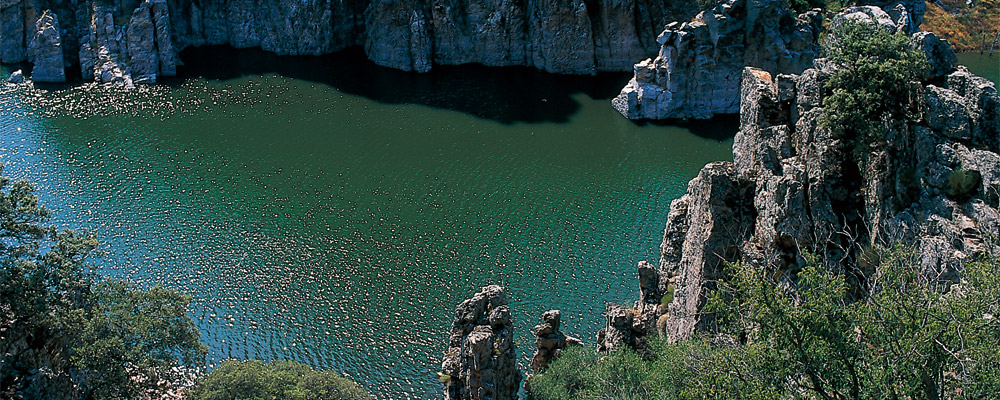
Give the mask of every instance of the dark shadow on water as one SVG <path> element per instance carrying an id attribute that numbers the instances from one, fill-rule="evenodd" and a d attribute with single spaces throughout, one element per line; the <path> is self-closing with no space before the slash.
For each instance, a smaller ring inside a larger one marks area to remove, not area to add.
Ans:
<path id="1" fill-rule="evenodd" d="M 707 120 L 646 120 L 636 121 L 636 124 L 643 126 L 649 125 L 656 126 L 670 126 L 681 127 L 687 129 L 699 137 L 721 141 L 732 139 L 739 129 L 740 116 L 737 114 L 725 114 L 723 115 L 717 115 L 711 119 Z"/>
<path id="2" fill-rule="evenodd" d="M 207 46 L 187 49 L 180 54 L 185 65 L 178 70 L 180 77 L 200 76 L 209 79 L 225 80 L 247 75 L 274 73 L 289 77 L 328 85 L 344 92 L 391 104 L 417 104 L 458 111 L 504 123 L 525 122 L 565 122 L 580 109 L 580 104 L 570 96 L 581 92 L 595 99 L 612 99 L 630 79 L 630 73 L 603 73 L 596 76 L 578 76 L 551 74 L 527 67 L 486 67 L 481 65 L 437 66 L 429 73 L 421 74 L 377 66 L 366 57 L 361 49 L 355 48 L 324 56 L 279 56 L 257 49 L 236 49 L 226 46 Z"/>

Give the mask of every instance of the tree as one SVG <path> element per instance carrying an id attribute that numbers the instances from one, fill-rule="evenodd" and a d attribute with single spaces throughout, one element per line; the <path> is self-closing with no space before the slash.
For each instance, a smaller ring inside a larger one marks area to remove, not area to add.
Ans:
<path id="1" fill-rule="evenodd" d="M 190 396 L 192 400 L 368 400 L 370 396 L 356 384 L 332 372 L 319 372 L 306 365 L 291 361 L 284 361 L 265 364 L 257 360 L 241 361 L 230 360 L 225 362 L 202 379 L 195 387 Z"/>
<path id="2" fill-rule="evenodd" d="M 863 152 L 867 146 L 882 140 L 887 132 L 890 121 L 915 113 L 915 96 L 919 94 L 919 81 L 928 67 L 926 56 L 910 44 L 907 36 L 903 32 L 891 33 L 876 24 L 848 20 L 834 27 L 824 43 L 824 49 L 829 59 L 839 66 L 825 85 L 825 90 L 831 93 L 822 100 L 823 112 L 819 121 L 825 128 L 839 130 L 856 140 L 857 148 Z"/>
<path id="3" fill-rule="evenodd" d="M 159 379 L 173 379 L 178 372 L 175 366 L 196 366 L 202 364 L 206 348 L 198 340 L 199 333 L 186 313 L 189 299 L 172 290 L 159 287 L 142 290 L 127 284 L 102 278 L 93 273 L 86 260 L 98 243 L 93 236 L 66 230 L 60 231 L 47 224 L 50 214 L 39 202 L 31 185 L 26 182 L 13 182 L 0 175 L 0 328 L 0 398 L 62 398 L 129 399 L 148 389 L 155 389 Z"/>

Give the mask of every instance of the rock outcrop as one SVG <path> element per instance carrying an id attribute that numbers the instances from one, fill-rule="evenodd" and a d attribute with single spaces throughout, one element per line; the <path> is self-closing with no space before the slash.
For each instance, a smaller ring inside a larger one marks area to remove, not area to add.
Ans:
<path id="1" fill-rule="evenodd" d="M 50 10 L 46 10 L 36 21 L 34 27 L 34 33 L 28 48 L 28 58 L 34 65 L 32 72 L 32 80 L 36 82 L 65 82 L 66 78 L 60 30 L 58 19 Z"/>
<path id="2" fill-rule="evenodd" d="M 647 262 L 641 261 L 637 268 L 639 283 L 639 289 L 640 298 L 631 309 L 612 303 L 605 303 L 605 327 L 598 331 L 597 340 L 597 349 L 601 352 L 611 352 L 623 346 L 627 346 L 642 352 L 646 349 L 646 339 L 661 332 L 662 325 L 665 308 L 662 302 L 667 294 L 672 295 L 672 277 L 666 276 L 661 276 L 656 267 Z"/>
<path id="3" fill-rule="evenodd" d="M 533 332 L 536 338 L 535 342 L 536 350 L 532 357 L 530 366 L 532 373 L 538 373 L 544 369 L 550 362 L 557 358 L 562 350 L 571 345 L 579 346 L 583 344 L 581 340 L 574 337 L 565 335 L 560 331 L 561 315 L 560 310 L 548 310 L 541 315 L 542 323 L 534 327 Z"/>
<path id="4" fill-rule="evenodd" d="M 448 340 L 448 349 L 445 354 L 442 363 L 441 379 L 444 384 L 444 400 L 511 400 L 517 398 L 521 380 L 521 373 L 517 368 L 511 316 L 504 288 L 493 285 L 485 287 L 478 293 L 458 305 Z"/>
<path id="5" fill-rule="evenodd" d="M 8 83 L 10 83 L 19 84 L 24 82 L 23 72 L 20 70 L 15 70 L 8 78 Z"/>
<path id="6" fill-rule="evenodd" d="M 67 66 L 80 66 L 82 77 L 108 83 L 155 82 L 157 77 L 174 75 L 180 62 L 178 52 L 188 46 L 227 45 L 239 48 L 256 47 L 282 55 L 320 55 L 362 45 L 371 60 L 382 66 L 424 72 L 436 65 L 479 63 L 489 66 L 530 66 L 556 73 L 589 74 L 601 71 L 629 71 L 636 60 L 651 57 L 657 53 L 656 35 L 667 22 L 689 19 L 698 10 L 695 2 L 669 2 L 649 0 L 401 0 L 284 1 L 218 0 L 130 0 L 115 2 L 72 0 L 0 0 L 0 62 L 24 62 L 35 32 L 25 32 L 23 27 L 34 27 L 45 9 L 62 20 L 62 53 Z"/>
<path id="7" fill-rule="evenodd" d="M 741 261 L 766 267 L 778 280 L 794 276 L 805 264 L 804 252 L 817 254 L 827 268 L 843 275 L 857 289 L 870 271 L 865 252 L 874 246 L 897 243 L 915 246 L 923 273 L 942 282 L 954 281 L 962 262 L 985 251 L 1000 251 L 997 243 L 988 238 L 1000 231 L 1000 103 L 994 84 L 956 65 L 948 44 L 926 33 L 913 33 L 911 42 L 926 53 L 933 68 L 922 84 L 918 116 L 888 122 L 889 129 L 884 141 L 864 146 L 841 131 L 828 129 L 819 123 L 826 80 L 841 67 L 821 58 L 800 74 L 773 74 L 758 68 L 744 68 L 742 76 L 740 127 L 733 144 L 734 161 L 708 164 L 690 184 L 686 194 L 671 204 L 658 267 L 660 291 L 665 293 L 671 276 L 677 289 L 664 314 L 663 331 L 675 342 L 711 325 L 711 318 L 699 312 L 718 279 L 724 276 L 723 263 Z M 875 6 L 848 9 L 845 15 L 906 32 L 906 18 L 896 18 Z"/>
<path id="8" fill-rule="evenodd" d="M 666 119 L 709 118 L 716 114 L 733 114 L 739 111 L 739 94 L 741 71 L 745 66 L 753 65 L 773 73 L 799 73 L 808 68 L 818 53 L 818 37 L 821 28 L 822 14 L 817 10 L 797 15 L 779 0 L 728 0 L 710 10 L 703 11 L 688 23 L 673 22 L 658 36 L 657 41 L 661 46 L 657 57 L 639 62 L 634 67 L 634 77 L 611 103 L 621 114 L 630 119 Z"/>

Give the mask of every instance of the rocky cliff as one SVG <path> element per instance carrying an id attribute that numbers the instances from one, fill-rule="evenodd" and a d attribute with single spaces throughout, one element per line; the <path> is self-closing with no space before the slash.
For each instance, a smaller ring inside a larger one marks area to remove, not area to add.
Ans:
<path id="1" fill-rule="evenodd" d="M 754 66 L 770 73 L 798 74 L 807 69 L 819 54 L 819 35 L 822 29 L 822 11 L 817 9 L 798 14 L 787 7 L 786 2 L 777 0 L 727 0 L 710 10 L 703 11 L 688 22 L 669 24 L 657 38 L 660 48 L 656 58 L 639 61 L 633 68 L 634 76 L 611 104 L 628 119 L 706 119 L 718 114 L 734 114 L 739 112 L 741 74 L 744 66 Z M 884 8 L 887 20 L 906 32 L 916 32 L 922 20 L 925 6 L 924 1 L 887 2 L 880 0 L 862 2 Z"/>
<path id="2" fill-rule="evenodd" d="M 448 349 L 443 357 L 442 370 L 439 375 L 444 386 L 444 400 L 512 400 L 516 398 L 521 382 L 521 372 L 517 369 L 516 350 L 513 341 L 513 328 L 505 290 L 499 286 L 494 285 L 485 287 L 471 298 L 464 301 L 458 305 L 448 339 Z"/>
<path id="3" fill-rule="evenodd" d="M 887 122 L 888 132 L 883 141 L 856 148 L 857 140 L 819 124 L 826 82 L 840 66 L 821 58 L 800 74 L 773 74 L 761 68 L 743 68 L 740 101 L 741 124 L 733 145 L 734 162 L 710 163 L 690 182 L 686 194 L 671 204 L 658 268 L 657 293 L 667 293 L 669 283 L 677 286 L 659 329 L 675 342 L 712 323 L 700 310 L 727 262 L 750 262 L 768 267 L 776 276 L 793 276 L 805 263 L 805 253 L 817 254 L 828 268 L 844 274 L 855 287 L 861 285 L 872 264 L 870 248 L 897 243 L 915 246 L 925 275 L 944 282 L 957 279 L 962 262 L 985 251 L 1000 251 L 994 238 L 1000 229 L 1000 102 L 994 84 L 957 66 L 949 44 L 924 31 L 911 34 L 911 42 L 926 53 L 932 67 L 915 101 L 920 115 Z M 907 21 L 874 6 L 850 8 L 836 18 L 866 21 L 889 30 L 907 30 Z"/>
<path id="4" fill-rule="evenodd" d="M 427 71 L 434 65 L 480 63 L 489 66 L 530 66 L 554 73 L 589 74 L 601 71 L 629 71 L 635 61 L 657 54 L 656 34 L 667 22 L 689 19 L 696 11 L 696 2 L 671 2 L 660 0 L 340 0 L 278 1 L 224 0 L 1 0 L 0 5 L 0 62 L 15 63 L 29 59 L 29 47 L 48 53 L 63 53 L 63 68 L 80 68 L 83 77 L 103 82 L 154 82 L 157 76 L 173 76 L 179 63 L 178 52 L 187 46 L 228 45 L 239 48 L 257 47 L 282 55 L 317 55 L 362 45 L 371 60 L 380 65 L 404 70 Z M 36 23 L 47 14 L 62 24 L 56 38 Z M 46 40 L 33 44 L 40 34 Z"/>
<path id="5" fill-rule="evenodd" d="M 633 78 L 611 104 L 628 119 L 709 118 L 716 114 L 736 114 L 739 109 L 741 72 L 744 66 L 753 65 L 773 73 L 800 73 L 809 66 L 818 53 L 818 36 L 821 28 L 822 14 L 817 10 L 797 15 L 780 0 L 728 0 L 711 9 L 702 12 L 689 22 L 669 24 L 656 40 L 661 45 L 658 56 L 635 64 Z"/>

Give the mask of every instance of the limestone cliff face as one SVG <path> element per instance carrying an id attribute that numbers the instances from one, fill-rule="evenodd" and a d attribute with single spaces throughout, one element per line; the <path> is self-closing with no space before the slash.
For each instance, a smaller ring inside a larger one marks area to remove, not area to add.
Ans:
<path id="1" fill-rule="evenodd" d="M 865 249 L 879 244 L 900 243 L 916 246 L 924 274 L 946 281 L 955 279 L 962 262 L 984 251 L 1000 251 L 987 237 L 1000 231 L 1000 101 L 994 84 L 958 66 L 948 44 L 929 33 L 913 33 L 910 40 L 927 54 L 933 70 L 925 79 L 919 103 L 920 116 L 890 122 L 885 142 L 860 151 L 853 150 L 853 140 L 818 124 L 826 81 L 839 67 L 821 58 L 800 74 L 772 74 L 760 68 L 745 68 L 742 73 L 741 126 L 733 144 L 734 162 L 709 163 L 689 185 L 685 195 L 672 203 L 661 249 L 659 285 L 671 278 L 676 288 L 661 329 L 673 341 L 685 338 L 712 321 L 699 312 L 726 262 L 744 261 L 768 267 L 778 275 L 792 275 L 805 264 L 803 252 L 818 254 L 829 269 L 842 273 L 856 286 L 866 272 Z M 895 30 L 909 29 L 877 7 L 860 7 L 849 10 L 837 18 L 861 19 Z"/>
<path id="2" fill-rule="evenodd" d="M 774 73 L 800 73 L 809 66 L 818 53 L 818 36 L 821 28 L 822 16 L 817 10 L 797 15 L 778 0 L 728 0 L 711 10 L 703 11 L 687 23 L 670 23 L 657 39 L 660 46 L 658 57 L 635 63 L 633 78 L 612 103 L 617 110 L 630 119 L 709 118 L 716 114 L 733 114 L 739 111 L 739 93 L 741 72 L 744 66 L 752 65 Z"/>
<path id="3" fill-rule="evenodd" d="M 659 47 L 655 36 L 667 22 L 689 19 L 696 11 L 696 2 L 671 2 L 663 0 L 314 0 L 302 1 L 192 0 L 0 0 L 0 61 L 8 63 L 25 61 L 37 27 L 36 23 L 45 11 L 60 21 L 63 32 L 57 43 L 45 43 L 63 53 L 65 66 L 79 67 L 83 76 L 102 82 L 155 82 L 157 76 L 173 75 L 179 62 L 176 54 L 186 46 L 227 45 L 239 48 L 257 47 L 282 55 L 320 55 L 353 46 L 363 46 L 370 59 L 380 65 L 404 70 L 427 71 L 435 65 L 479 63 L 489 66 L 530 66 L 556 73 L 589 74 L 601 71 L 628 71 L 636 60 L 653 56 Z"/>

